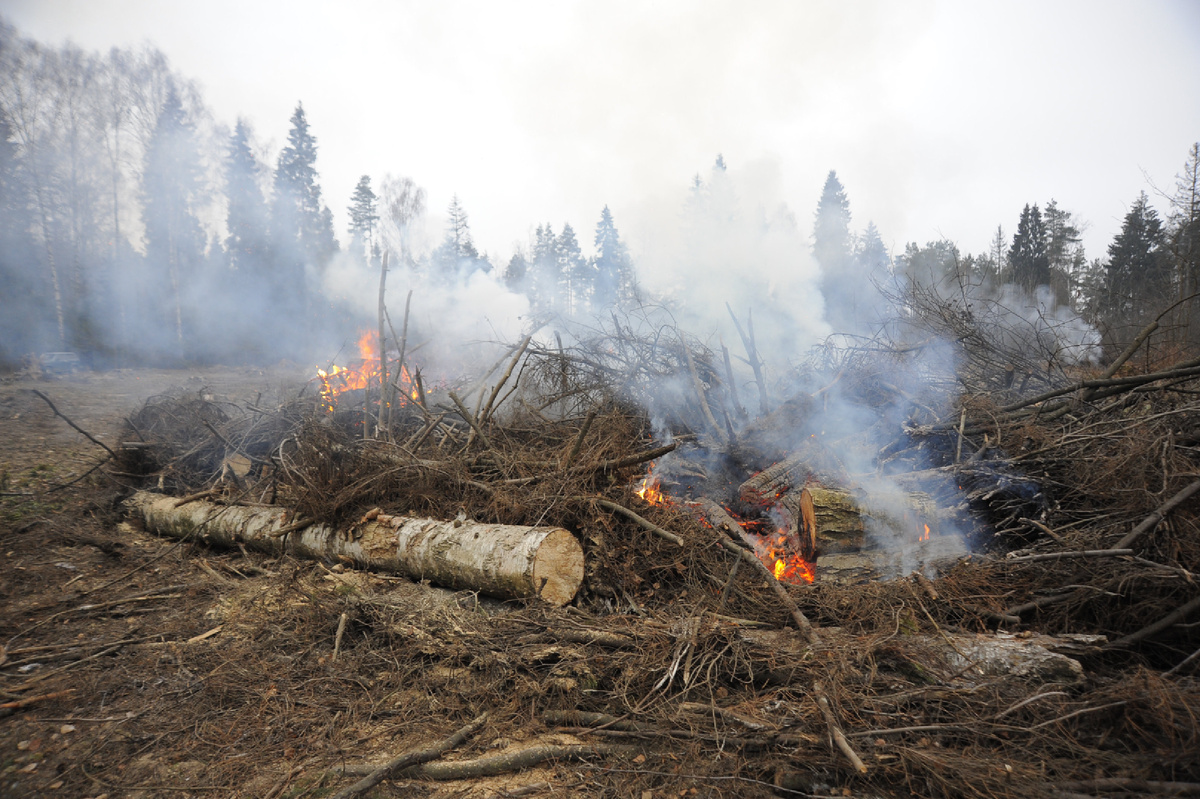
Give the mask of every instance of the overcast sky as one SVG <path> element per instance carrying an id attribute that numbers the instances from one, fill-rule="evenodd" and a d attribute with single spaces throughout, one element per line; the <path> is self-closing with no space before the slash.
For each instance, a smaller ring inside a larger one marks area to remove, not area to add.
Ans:
<path id="1" fill-rule="evenodd" d="M 1128 206 L 1151 181 L 1169 191 L 1200 131 L 1200 1 L 1052 2 L 799 2 L 468 2 L 184 0 L 0 0 L 0 10 L 24 35 L 56 45 L 68 39 L 92 51 L 151 42 L 183 73 L 197 80 L 217 118 L 229 124 L 244 116 L 277 154 L 297 100 L 302 100 L 319 146 L 318 171 L 344 240 L 347 204 L 359 175 L 407 174 L 428 190 L 431 209 L 440 215 L 456 192 L 468 213 L 477 245 L 503 262 L 540 222 L 573 223 L 587 252 L 601 208 L 607 203 L 636 253 L 675 212 L 694 174 L 707 173 L 717 153 L 758 197 L 786 203 L 807 232 L 827 171 L 835 168 L 847 191 L 856 230 L 873 220 L 890 247 L 948 237 L 968 252 L 984 252 L 998 223 L 1011 236 L 1023 205 L 1055 199 L 1089 225 L 1085 238 L 1089 257 L 1102 257 Z"/>

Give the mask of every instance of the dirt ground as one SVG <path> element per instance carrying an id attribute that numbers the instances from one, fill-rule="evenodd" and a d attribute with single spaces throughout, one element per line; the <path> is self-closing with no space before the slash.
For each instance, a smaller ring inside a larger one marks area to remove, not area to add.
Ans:
<path id="1" fill-rule="evenodd" d="M 301 675 L 242 668 L 255 663 L 226 648 L 228 607 L 238 606 L 256 638 L 290 634 L 289 624 L 306 627 L 306 609 L 294 605 L 337 596 L 338 583 L 323 582 L 320 568 L 200 550 L 129 529 L 118 533 L 117 486 L 98 470 L 84 477 L 106 453 L 70 426 L 33 392 L 42 392 L 65 415 L 103 444 L 114 445 L 124 417 L 152 396 L 174 392 L 198 393 L 219 400 L 271 404 L 294 394 L 305 382 L 297 368 L 274 369 L 126 370 L 35 379 L 11 379 L 0 384 L 0 503 L 1 703 L 37 699 L 24 707 L 4 707 L 0 724 L 0 796 L 264 796 L 286 782 L 295 765 L 312 756 L 309 745 L 328 753 L 345 745 L 343 703 L 363 687 L 316 662 L 329 659 L 306 634 L 303 645 L 315 651 L 277 654 L 283 664 L 295 656 L 313 661 Z M 311 707 L 323 728 L 298 730 L 280 719 L 292 702 Z M 235 695 L 200 698 L 220 672 Z M 288 569 L 288 588 L 273 596 L 281 568 Z M 190 647 L 185 642 L 206 633 L 211 636 Z M 323 637 L 323 623 L 310 630 Z"/>
<path id="2" fill-rule="evenodd" d="M 1141 576 L 1093 564 L 1047 566 L 1039 590 L 1078 587 L 1079 599 L 1015 621 L 999 611 L 1035 597 L 1028 567 L 993 559 L 963 564 L 933 584 L 902 580 L 847 587 L 819 583 L 801 595 L 825 644 L 806 648 L 783 609 L 751 569 L 707 573 L 714 550 L 694 521 L 690 548 L 674 549 L 634 525 L 592 529 L 594 551 L 621 538 L 632 589 L 557 610 L 534 602 L 501 603 L 352 569 L 159 538 L 129 524 L 120 502 L 134 483 L 101 462 L 121 435 L 123 419 L 153 397 L 168 394 L 270 410 L 313 388 L 303 368 L 134 371 L 0 380 L 0 797 L 328 797 L 395 755 L 445 740 L 486 711 L 487 719 L 437 763 L 442 775 L 408 771 L 355 795 L 374 797 L 635 797 L 898 796 L 979 797 L 1200 795 L 1196 681 L 1159 672 L 1192 650 L 1171 650 L 1153 662 L 1078 646 L 1083 666 L 1066 675 L 984 674 L 970 642 L 997 637 L 997 619 L 1021 631 L 1007 637 L 1020 647 L 1040 633 L 1132 632 L 1166 614 L 1158 605 L 1135 606 L 1134 600 L 1171 579 L 1168 608 L 1190 601 L 1193 571 L 1144 562 Z M 866 764 L 859 769 L 832 741 L 838 717 Z M 454 779 L 454 766 L 491 759 L 497 766 L 467 779 Z M 554 755 L 517 769 L 518 758 L 548 751 Z"/>
<path id="3" fill-rule="evenodd" d="M 454 688 L 461 675 L 449 668 L 438 696 L 407 686 L 405 669 L 372 650 L 355 653 L 353 623 L 336 661 L 337 629 L 352 596 L 383 595 L 429 620 L 443 602 L 456 612 L 456 597 L 400 580 L 245 552 L 222 552 L 164 539 L 122 524 L 121 485 L 96 467 L 120 435 L 123 419 L 155 395 L 184 394 L 270 408 L 312 388 L 303 369 L 281 366 L 275 369 L 127 370 L 48 377 L 10 377 L 0 384 L 0 681 L 0 797 L 275 797 L 330 796 L 337 781 L 325 776 L 347 764 L 378 763 L 403 750 L 442 739 L 460 726 L 448 720 L 464 710 Z M 419 786 L 401 781 L 377 787 L 368 796 L 575 796 L 587 774 L 532 768 L 511 775 Z M 525 729 L 474 743 L 491 753 L 536 736 L 538 745 L 576 745 L 576 737 Z M 94 443 L 64 421 L 36 391 L 100 443 Z"/>

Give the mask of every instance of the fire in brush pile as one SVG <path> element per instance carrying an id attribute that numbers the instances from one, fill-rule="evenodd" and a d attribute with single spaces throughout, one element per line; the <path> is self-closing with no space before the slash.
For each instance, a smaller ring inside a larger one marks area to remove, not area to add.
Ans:
<path id="1" fill-rule="evenodd" d="M 346 367 L 334 364 L 327 369 L 317 367 L 316 371 L 320 386 L 321 405 L 325 411 L 332 412 L 337 406 L 338 398 L 347 392 L 379 386 L 382 368 L 378 334 L 374 331 L 365 331 L 360 334 L 357 344 L 359 356 L 354 365 Z M 397 400 L 402 407 L 409 400 L 420 401 L 421 391 L 418 381 L 414 381 L 406 367 L 401 364 L 398 377 L 393 378 L 389 371 L 389 379 L 394 380 Z"/>
<path id="2" fill-rule="evenodd" d="M 759 505 L 754 516 L 739 514 L 727 505 L 721 507 L 738 523 L 742 539 L 752 547 L 757 556 L 779 581 L 794 584 L 812 583 L 815 579 L 815 564 L 808 559 L 816 556 L 792 530 L 788 511 L 778 503 L 766 502 Z M 633 492 L 644 501 L 653 506 L 673 506 L 677 503 L 666 493 L 661 480 L 655 475 L 653 462 Z"/>

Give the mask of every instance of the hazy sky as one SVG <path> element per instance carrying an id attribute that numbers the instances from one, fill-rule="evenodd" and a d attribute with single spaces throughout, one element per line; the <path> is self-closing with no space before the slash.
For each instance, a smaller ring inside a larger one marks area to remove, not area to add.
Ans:
<path id="1" fill-rule="evenodd" d="M 694 173 L 707 173 L 716 155 L 763 201 L 786 202 L 807 232 L 827 172 L 835 168 L 847 191 L 856 230 L 873 220 L 890 247 L 948 237 L 967 252 L 982 252 L 999 223 L 1011 237 L 1023 204 L 1055 200 L 1090 225 L 1084 240 L 1090 257 L 1103 256 L 1128 206 L 1151 180 L 1169 191 L 1200 131 L 1200 3 L 1195 0 L 1119 2 L 800 2 L 429 2 L 194 0 L 0 0 L 0 11 L 25 35 L 56 45 L 67 39 L 93 51 L 150 42 L 166 53 L 177 70 L 197 80 L 217 118 L 229 124 L 244 116 L 277 154 L 297 100 L 302 100 L 319 146 L 318 170 L 342 240 L 350 195 L 359 175 L 407 174 L 428 190 L 431 209 L 440 214 L 456 192 L 467 210 L 477 245 L 502 260 L 541 222 L 573 223 L 587 252 L 601 208 L 607 204 L 637 253 L 658 224 L 670 224 Z"/>

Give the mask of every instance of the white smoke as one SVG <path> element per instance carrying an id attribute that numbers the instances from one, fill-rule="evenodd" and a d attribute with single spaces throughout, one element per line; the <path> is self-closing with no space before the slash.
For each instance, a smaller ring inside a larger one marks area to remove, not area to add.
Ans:
<path id="1" fill-rule="evenodd" d="M 448 375 L 471 375 L 483 362 L 494 358 L 496 350 L 522 338 L 529 325 L 529 303 L 526 297 L 508 289 L 495 271 L 476 270 L 457 278 L 432 274 L 409 261 L 389 266 L 385 297 L 392 328 L 401 336 L 406 303 L 409 309 L 407 338 L 409 352 L 420 352 L 420 359 Z M 343 253 L 335 257 L 322 276 L 324 293 L 353 312 L 352 325 L 373 329 L 378 323 L 380 273 L 378 266 L 369 266 L 362 260 Z M 334 350 L 340 342 L 329 342 Z"/>

